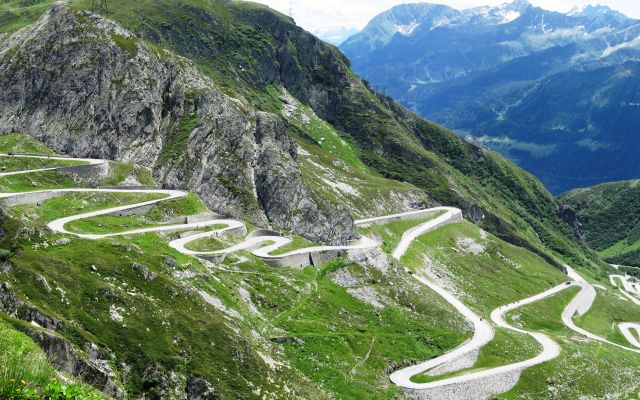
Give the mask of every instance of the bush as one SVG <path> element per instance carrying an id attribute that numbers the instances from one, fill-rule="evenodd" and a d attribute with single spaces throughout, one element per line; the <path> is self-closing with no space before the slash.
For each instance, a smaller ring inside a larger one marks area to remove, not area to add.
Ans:
<path id="1" fill-rule="evenodd" d="M 65 400 L 69 399 L 80 400 L 100 400 L 103 398 L 98 395 L 90 388 L 88 386 L 62 383 L 53 378 L 50 383 L 39 391 L 35 389 L 30 389 L 17 393 L 19 394 L 13 398 L 18 399 L 27 399 L 50 400 Z"/>

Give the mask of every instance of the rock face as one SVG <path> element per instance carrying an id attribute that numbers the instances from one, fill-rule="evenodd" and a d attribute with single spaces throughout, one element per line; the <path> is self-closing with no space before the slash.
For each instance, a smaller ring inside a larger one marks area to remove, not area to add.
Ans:
<path id="1" fill-rule="evenodd" d="M 56 331 L 59 330 L 60 322 L 55 319 L 43 314 L 40 310 L 21 300 L 13 293 L 11 283 L 5 282 L 0 285 L 0 310 L 12 317 L 35 323 L 42 327 Z"/>
<path id="2" fill-rule="evenodd" d="M 111 397 L 119 399 L 124 397 L 124 392 L 117 382 L 116 376 L 109 364 L 109 358 L 94 344 L 86 344 L 86 355 L 64 338 L 54 332 L 63 330 L 63 323 L 45 314 L 30 304 L 19 299 L 12 290 L 10 283 L 5 282 L 0 285 L 0 310 L 12 317 L 29 322 L 35 326 L 23 325 L 19 329 L 36 342 L 50 358 L 51 363 L 59 370 L 80 378 L 85 382 L 95 386 Z"/>
<path id="3" fill-rule="evenodd" d="M 210 382 L 203 378 L 198 376 L 193 375 L 188 378 L 186 386 L 187 400 L 213 400 L 221 398 L 218 396 Z"/>
<path id="4" fill-rule="evenodd" d="M 85 383 L 90 384 L 98 388 L 106 394 L 114 398 L 119 399 L 124 398 L 124 392 L 121 387 L 117 385 L 116 376 L 109 366 L 107 360 L 101 360 L 92 358 L 86 359 L 84 354 L 75 348 L 65 339 L 53 333 L 36 329 L 29 327 L 22 327 L 21 330 L 38 344 L 50 358 L 51 362 L 59 370 L 81 378 Z"/>
<path id="5" fill-rule="evenodd" d="M 157 279 L 157 274 L 154 272 L 149 270 L 149 268 L 144 265 L 137 263 L 134 262 L 131 267 L 133 271 L 137 273 L 142 276 L 145 280 L 149 280 L 152 281 Z"/>
<path id="6" fill-rule="evenodd" d="M 58 2 L 34 24 L 0 41 L 0 133 L 19 131 L 31 134 L 59 152 L 77 156 L 116 159 L 152 167 L 157 179 L 166 187 L 194 190 L 214 211 L 238 218 L 246 217 L 259 226 L 268 227 L 271 223 L 278 228 L 292 231 L 315 241 L 342 243 L 354 236 L 351 218 L 348 213 L 316 198 L 302 182 L 296 160 L 297 152 L 295 144 L 287 134 L 287 126 L 278 116 L 257 112 L 242 99 L 233 99 L 219 91 L 214 83 L 184 59 L 168 53 L 152 50 L 117 24 L 90 13 L 73 10 L 67 5 Z"/>

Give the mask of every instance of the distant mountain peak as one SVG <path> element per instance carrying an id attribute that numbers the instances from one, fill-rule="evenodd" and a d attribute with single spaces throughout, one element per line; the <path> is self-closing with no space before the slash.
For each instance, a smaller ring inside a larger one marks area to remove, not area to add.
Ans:
<path id="1" fill-rule="evenodd" d="M 516 1 L 506 3 L 496 6 L 484 6 L 463 10 L 462 12 L 469 17 L 481 17 L 486 22 L 494 24 L 502 24 L 511 22 L 519 18 L 528 10 L 533 7 L 528 0 L 514 0 Z"/>
<path id="2" fill-rule="evenodd" d="M 584 6 L 575 7 L 570 11 L 566 15 L 574 17 L 593 18 L 603 16 L 613 16 L 620 19 L 627 19 L 628 17 L 624 14 L 618 11 L 614 10 L 607 6 L 603 5 L 588 5 Z"/>
<path id="3" fill-rule="evenodd" d="M 514 0 L 514 1 L 510 3 L 506 3 L 509 4 L 512 8 L 521 9 L 525 9 L 533 7 L 529 1 L 527 0 Z"/>

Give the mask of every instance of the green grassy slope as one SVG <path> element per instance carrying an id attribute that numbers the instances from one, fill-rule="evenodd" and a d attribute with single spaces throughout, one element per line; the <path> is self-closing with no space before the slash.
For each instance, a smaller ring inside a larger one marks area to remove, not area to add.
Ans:
<path id="1" fill-rule="evenodd" d="M 6 207 L 1 245 L 11 250 L 3 253 L 13 267 L 0 275 L 1 282 L 10 282 L 16 294 L 63 324 L 60 333 L 80 349 L 89 341 L 109 351 L 112 367 L 130 395 L 165 393 L 161 382 L 172 373 L 178 377 L 178 387 L 191 374 L 206 377 L 224 398 L 272 398 L 399 398 L 401 391 L 388 383 L 387 368 L 435 356 L 465 340 L 464 324 L 438 296 L 416 285 L 394 264 L 381 271 L 340 258 L 319 269 L 273 269 L 247 253 L 231 256 L 220 264 L 205 264 L 194 258 L 180 255 L 166 245 L 173 236 L 151 234 L 94 241 L 71 238 L 70 242 L 60 241 L 64 236 L 50 233 L 45 227 L 46 222 L 62 216 L 150 199 L 147 195 L 74 193 L 49 200 L 40 205 Z M 192 196 L 158 205 L 143 216 L 92 218 L 74 223 L 72 227 L 92 232 L 132 228 L 204 210 L 199 198 Z M 72 182 L 52 171 L 47 182 L 50 187 L 82 187 L 90 182 Z M 121 163 L 106 180 L 119 183 L 136 169 Z M 158 276 L 149 281 L 131 266 L 137 262 Z M 228 246 L 238 238 L 225 236 L 218 238 L 219 246 Z M 5 190 L 21 187 L 10 181 L 21 177 L 6 177 Z M 352 277 L 347 288 L 337 276 L 346 274 Z M 43 277 L 53 290 L 33 282 Z M 205 301 L 196 291 L 207 293 L 212 302 Z M 161 375 L 148 376 L 150 365 Z M 371 305 L 371 296 L 385 306 Z M 11 384 L 0 375 L 0 384 Z M 42 394 L 44 384 L 35 385 Z M 28 361 L 35 369 L 37 362 Z M 126 364 L 126 378 L 122 366 Z"/>
<path id="2" fill-rule="evenodd" d="M 415 272 L 427 272 L 487 319 L 492 308 L 535 294 L 568 279 L 538 255 L 507 243 L 469 222 L 447 226 L 418 239 L 400 263 L 384 261 L 380 256 L 356 262 L 341 257 L 317 268 L 295 269 L 269 267 L 245 251 L 214 264 L 178 254 L 166 244 L 173 236 L 151 234 L 94 241 L 72 238 L 68 244 L 44 228 L 47 221 L 60 216 L 142 200 L 139 194 L 72 194 L 44 202 L 41 206 L 7 207 L 8 217 L 2 222 L 3 236 L 0 245 L 12 250 L 6 256 L 14 268 L 0 275 L 0 281 L 10 282 L 18 296 L 62 322 L 61 334 L 80 349 L 87 341 L 109 350 L 111 364 L 130 396 L 163 392 L 162 377 L 177 376 L 179 388 L 190 374 L 207 378 L 222 397 L 262 398 L 341 398 L 402 399 L 402 392 L 387 380 L 390 370 L 439 355 L 470 338 L 468 327 L 453 308 L 403 270 L 406 265 Z M 560 331 L 557 335 L 565 351 L 561 360 L 526 373 L 519 387 L 525 393 L 544 391 L 548 384 L 565 378 L 559 371 L 582 352 L 590 353 L 591 369 L 622 368 L 622 377 L 606 372 L 595 378 L 604 393 L 613 393 L 611 383 L 637 381 L 635 361 L 620 351 L 583 346 Z M 192 196 L 158 206 L 142 217 L 89 218 L 76 228 L 95 232 L 136 227 L 203 210 L 198 198 Z M 499 330 L 494 341 L 482 350 L 478 363 L 468 371 L 515 362 L 538 352 L 537 344 L 527 337 Z M 611 324 L 640 317 L 610 290 L 578 324 L 618 342 L 623 340 Z M 362 233 L 382 239 L 384 252 L 390 253 L 403 231 L 425 220 L 399 222 L 362 229 Z M 107 180 L 120 182 L 136 169 L 122 163 Z M 225 247 L 237 242 L 238 238 L 226 235 L 198 246 Z M 547 321 L 533 320 L 531 330 L 550 330 L 558 320 L 549 316 Z M 573 385 L 569 394 L 587 394 L 594 388 L 590 382 Z M 158 276 L 148 280 L 131 266 L 137 262 Z M 51 172 L 51 186 L 73 184 Z M 54 289 L 50 292 L 34 282 L 40 276 Z M 580 372 L 571 367 L 570 379 L 580 379 Z M 434 380 L 419 374 L 415 381 Z M 148 376 L 151 365 L 156 375 Z M 293 247 L 304 245 L 299 239 Z"/>
<path id="3" fill-rule="evenodd" d="M 605 259 L 611 263 L 636 266 L 640 266 L 640 181 L 624 181 L 604 184 L 588 188 L 575 190 L 560 196 L 561 201 L 569 205 L 575 209 L 581 224 L 580 229 L 589 245 Z"/>
<path id="4" fill-rule="evenodd" d="M 79 383 L 62 383 L 60 378 L 44 353 L 30 338 L 15 327 L 24 323 L 0 315 L 0 397 L 4 399 L 37 399 L 42 396 L 50 399 L 63 398 L 72 398 L 78 400 L 98 400 L 106 398 L 90 387 Z"/>
<path id="5" fill-rule="evenodd" d="M 532 296 L 567 280 L 566 276 L 560 273 L 539 257 L 527 251 L 504 242 L 467 222 L 448 226 L 422 236 L 412 245 L 401 261 L 416 273 L 424 273 L 442 286 L 457 294 L 467 306 L 488 319 L 491 311 L 499 306 Z M 634 398 L 640 388 L 638 384 L 640 362 L 635 354 L 607 345 L 581 339 L 562 325 L 560 317 L 563 308 L 578 291 L 572 289 L 548 299 L 509 313 L 508 319 L 513 325 L 550 334 L 561 346 L 563 350 L 559 358 L 525 371 L 517 386 L 512 391 L 495 397 L 502 399 L 574 399 L 583 396 Z M 605 278 L 598 282 L 608 288 L 604 291 L 600 289 L 593 307 L 584 317 L 575 320 L 578 325 L 592 332 L 629 347 L 616 325 L 620 322 L 640 320 L 640 307 L 621 299 Z M 529 337 L 498 329 L 494 340 L 483 349 L 476 364 L 467 370 L 435 377 L 420 374 L 412 378 L 417 382 L 426 382 L 468 373 L 481 369 L 520 361 L 535 356 L 540 350 L 539 345 Z M 383 238 L 395 231 L 391 224 L 373 228 Z M 397 234 L 404 228 L 399 228 Z"/>
<path id="6" fill-rule="evenodd" d="M 636 354 L 594 341 L 584 340 L 565 327 L 560 320 L 561 312 L 575 294 L 576 288 L 547 299 L 521 308 L 510 314 L 516 326 L 541 331 L 549 335 L 561 345 L 562 351 L 559 357 L 547 363 L 533 367 L 523 372 L 519 382 L 510 392 L 496 397 L 500 399 L 575 399 L 585 396 L 593 398 L 607 398 L 636 399 L 640 390 L 639 380 L 640 362 Z M 597 324 L 602 330 L 605 326 L 598 323 L 584 323 L 588 320 L 592 320 L 591 311 L 578 324 L 589 330 Z M 605 296 L 605 300 L 612 295 L 598 290 L 598 297 Z M 633 311 L 636 317 L 640 311 L 637 307 Z M 627 303 L 624 307 L 633 307 Z"/>
<path id="7" fill-rule="evenodd" d="M 167 49 L 192 60 L 229 95 L 244 98 L 257 109 L 282 113 L 283 104 L 272 96 L 283 88 L 299 102 L 311 109 L 322 121 L 300 122 L 305 110 L 288 118 L 301 137 L 310 138 L 308 145 L 321 149 L 323 153 L 342 160 L 355 171 L 369 170 L 380 176 L 409 183 L 426 192 L 431 200 L 462 207 L 476 221 L 505 240 L 554 257 L 559 263 L 568 262 L 597 270 L 593 255 L 586 253 L 558 214 L 559 209 L 555 200 L 537 180 L 500 156 L 463 141 L 456 135 L 411 113 L 389 98 L 376 94 L 350 70 L 348 61 L 335 47 L 328 45 L 294 25 L 291 19 L 264 6 L 242 1 L 225 2 L 197 0 L 142 2 L 110 0 L 108 17 L 117 21 L 157 48 Z M 90 0 L 72 2 L 79 9 L 90 9 Z M 6 24 L 10 25 L 19 20 L 7 14 Z M 180 148 L 181 143 L 174 143 L 171 148 Z M 358 205 L 355 210 L 361 212 L 365 207 Z M 326 138 L 321 143 L 318 134 Z M 339 138 L 330 133 L 334 129 Z"/>

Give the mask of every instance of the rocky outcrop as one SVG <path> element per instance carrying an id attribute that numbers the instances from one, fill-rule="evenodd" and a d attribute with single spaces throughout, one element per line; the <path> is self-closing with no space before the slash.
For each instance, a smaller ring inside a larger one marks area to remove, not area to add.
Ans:
<path id="1" fill-rule="evenodd" d="M 146 396 L 152 399 L 168 399 L 171 388 L 171 383 L 169 377 L 159 365 L 154 364 L 146 368 L 142 376 L 142 386 Z"/>
<path id="2" fill-rule="evenodd" d="M 43 313 L 38 309 L 30 304 L 19 299 L 12 290 L 11 284 L 5 282 L 0 285 L 0 310 L 12 317 L 31 323 L 31 325 L 20 325 L 19 329 L 37 343 L 49 357 L 50 361 L 58 370 L 75 376 L 103 391 L 107 395 L 119 399 L 124 397 L 124 392 L 117 382 L 116 376 L 109 364 L 109 357 L 94 344 L 85 344 L 86 353 L 72 345 L 69 341 L 59 335 L 58 331 L 67 329 L 62 322 Z"/>
<path id="3" fill-rule="evenodd" d="M 185 59 L 149 48 L 133 34 L 113 22 L 91 13 L 74 10 L 64 3 L 57 3 L 34 24 L 15 33 L 0 44 L 0 132 L 22 131 L 31 134 L 59 152 L 76 156 L 115 159 L 152 167 L 157 178 L 165 187 L 194 190 L 212 210 L 237 218 L 246 217 L 259 226 L 290 230 L 315 241 L 343 243 L 354 235 L 351 219 L 348 213 L 316 198 L 302 181 L 296 158 L 296 146 L 287 134 L 287 126 L 277 115 L 258 113 L 242 99 L 234 99 L 222 93 L 210 79 L 203 75 Z"/>
<path id="4" fill-rule="evenodd" d="M 186 388 L 187 400 L 215 400 L 220 398 L 216 392 L 214 388 L 209 381 L 202 377 L 194 375 L 191 375 L 188 379 L 186 384 Z"/>
<path id="5" fill-rule="evenodd" d="M 344 243 L 355 236 L 352 219 L 348 211 L 344 206 L 334 207 L 326 201 L 318 199 L 314 199 L 309 190 L 302 182 L 301 175 L 294 162 L 297 152 L 295 142 L 288 137 L 285 124 L 281 119 L 266 113 L 258 113 L 258 127 L 256 131 L 256 140 L 259 149 L 256 164 L 256 185 L 260 202 L 269 219 L 277 225 L 294 231 L 296 227 L 303 227 L 308 237 L 321 238 L 327 233 L 334 243 Z"/>
<path id="6" fill-rule="evenodd" d="M 60 329 L 60 323 L 59 321 L 44 314 L 40 310 L 21 300 L 14 294 L 11 284 L 7 282 L 0 284 L 0 310 L 12 317 L 20 319 L 25 321 L 34 323 L 42 327 L 56 331 Z"/>
<path id="7" fill-rule="evenodd" d="M 124 391 L 117 383 L 116 376 L 109 366 L 107 360 L 88 357 L 69 343 L 66 339 L 54 333 L 33 328 L 28 326 L 19 328 L 40 346 L 49 357 L 51 363 L 60 371 L 70 374 L 79 378 L 84 382 L 97 388 L 109 396 L 118 399 L 124 398 Z"/>
<path id="8" fill-rule="evenodd" d="M 153 281 L 157 279 L 157 275 L 155 272 L 148 270 L 150 269 L 146 266 L 135 262 L 131 265 L 132 270 L 138 274 L 145 280 Z"/>
<path id="9" fill-rule="evenodd" d="M 575 209 L 570 206 L 566 204 L 561 203 L 558 208 L 558 214 L 567 225 L 570 226 L 573 232 L 576 237 L 582 244 L 586 246 L 587 244 L 586 240 L 581 231 L 581 224 L 577 213 Z"/>

